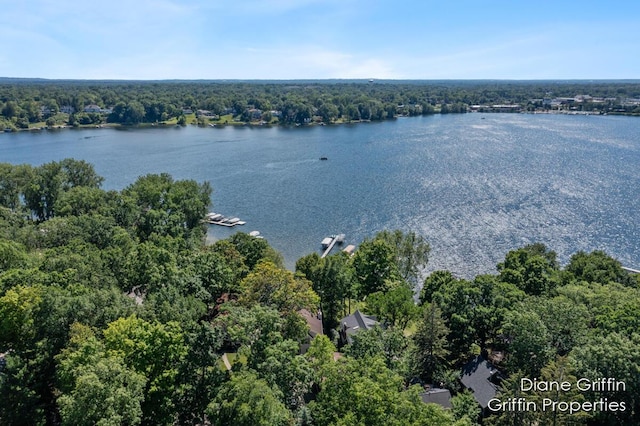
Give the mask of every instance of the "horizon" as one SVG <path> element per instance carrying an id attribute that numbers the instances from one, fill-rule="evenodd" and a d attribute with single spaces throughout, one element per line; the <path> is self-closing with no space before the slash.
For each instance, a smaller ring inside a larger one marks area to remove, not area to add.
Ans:
<path id="1" fill-rule="evenodd" d="M 111 80 L 115 81 L 220 80 L 391 80 L 398 81 L 447 80 L 536 81 L 633 80 L 640 79 L 640 35 L 631 29 L 640 27 L 640 3 L 625 0 L 617 7 L 590 0 L 579 3 L 561 1 L 518 4 L 504 0 L 479 3 L 468 0 L 453 3 L 407 0 L 403 2 L 348 0 L 248 0 L 239 4 L 195 0 L 187 4 L 172 0 L 143 0 L 134 3 L 117 0 L 96 5 L 76 0 L 34 0 L 27 4 L 15 2 L 5 5 L 0 20 L 0 36 L 4 40 L 0 56 L 0 74 L 12 78 L 36 78 L 52 80 Z"/>
<path id="2" fill-rule="evenodd" d="M 17 80 L 21 82 L 92 82 L 115 83 L 129 83 L 134 82 L 147 83 L 206 83 L 210 82 L 221 83 L 274 83 L 274 84 L 295 82 L 314 83 L 351 83 L 355 82 L 370 83 L 382 83 L 386 84 L 401 83 L 492 83 L 496 82 L 513 83 L 557 83 L 561 84 L 568 83 L 596 84 L 607 83 L 626 83 L 635 84 L 640 83 L 640 78 L 623 78 L 615 79 L 609 78 L 595 79 L 591 78 L 557 79 L 503 79 L 491 78 L 477 79 L 473 78 L 463 79 L 378 79 L 356 78 L 302 78 L 280 79 L 255 78 L 245 79 L 217 78 L 205 78 L 183 79 L 178 78 L 156 79 L 121 79 L 97 78 L 93 79 L 83 78 L 57 78 L 0 76 L 0 82 L 8 80 Z"/>

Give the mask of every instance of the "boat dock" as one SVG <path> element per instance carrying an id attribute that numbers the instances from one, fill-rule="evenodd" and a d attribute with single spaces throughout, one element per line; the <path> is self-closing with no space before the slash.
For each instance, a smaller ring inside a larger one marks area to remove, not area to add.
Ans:
<path id="1" fill-rule="evenodd" d="M 211 224 L 228 227 L 232 227 L 236 225 L 243 225 L 247 223 L 236 217 L 232 218 L 227 218 L 222 215 L 217 213 L 211 212 L 205 216 L 204 222 Z"/>
<path id="2" fill-rule="evenodd" d="M 330 237 L 327 237 L 322 240 L 321 244 L 324 250 L 323 255 L 322 253 L 321 258 L 325 258 L 330 252 L 332 250 L 336 243 L 341 244 L 344 242 L 345 234 L 337 234 L 339 235 L 334 235 Z"/>
<path id="3" fill-rule="evenodd" d="M 347 245 L 342 251 L 348 254 L 349 255 L 353 255 L 356 247 L 354 246 L 356 245 Z"/>
<path id="4" fill-rule="evenodd" d="M 640 274 L 640 270 L 627 267 L 623 266 L 622 265 L 622 269 L 628 272 L 628 273 L 635 274 Z"/>

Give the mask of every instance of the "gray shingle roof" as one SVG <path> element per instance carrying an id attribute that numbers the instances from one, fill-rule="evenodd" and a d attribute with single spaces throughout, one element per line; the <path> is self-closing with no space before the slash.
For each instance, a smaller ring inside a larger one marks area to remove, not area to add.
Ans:
<path id="1" fill-rule="evenodd" d="M 379 325 L 375 316 L 370 316 L 362 314 L 358 309 L 353 314 L 343 318 L 340 321 L 341 326 L 340 327 L 341 334 L 350 344 L 351 342 L 350 336 L 351 336 L 362 330 L 368 330 Z"/>
<path id="2" fill-rule="evenodd" d="M 487 407 L 489 400 L 496 396 L 498 388 L 491 380 L 496 378 L 493 377 L 499 374 L 498 370 L 482 356 L 479 356 L 464 366 L 461 379 L 462 384 L 468 389 L 473 392 L 474 397 L 483 409 Z"/>
<path id="3" fill-rule="evenodd" d="M 445 408 L 451 408 L 451 395 L 449 389 L 434 388 L 425 391 L 420 394 L 421 398 L 424 403 L 434 403 L 439 405 Z"/>

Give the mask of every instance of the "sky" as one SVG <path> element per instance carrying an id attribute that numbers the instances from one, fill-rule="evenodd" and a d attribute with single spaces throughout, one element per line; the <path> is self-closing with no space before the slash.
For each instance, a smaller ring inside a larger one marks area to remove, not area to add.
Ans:
<path id="1" fill-rule="evenodd" d="M 640 79 L 640 1 L 542 0 L 533 1 L 361 0 L 114 0 L 98 1 L 76 0 L 0 0 L 0 77 L 67 79 L 349 79 Z"/>

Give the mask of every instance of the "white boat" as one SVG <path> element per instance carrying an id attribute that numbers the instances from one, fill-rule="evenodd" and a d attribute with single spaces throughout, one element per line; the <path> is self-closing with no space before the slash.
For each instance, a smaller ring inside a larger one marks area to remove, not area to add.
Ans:
<path id="1" fill-rule="evenodd" d="M 221 214 L 210 212 L 205 215 L 204 221 L 213 224 L 225 226 L 230 227 L 237 225 L 243 225 L 247 223 L 236 217 L 230 218 L 226 218 Z"/>
<path id="2" fill-rule="evenodd" d="M 261 234 L 260 233 L 259 231 L 253 231 L 249 232 L 249 235 L 253 237 L 257 237 Z"/>
<path id="3" fill-rule="evenodd" d="M 331 243 L 333 239 L 331 238 L 333 237 L 327 237 L 322 240 L 321 244 L 323 248 L 327 248 Z"/>

